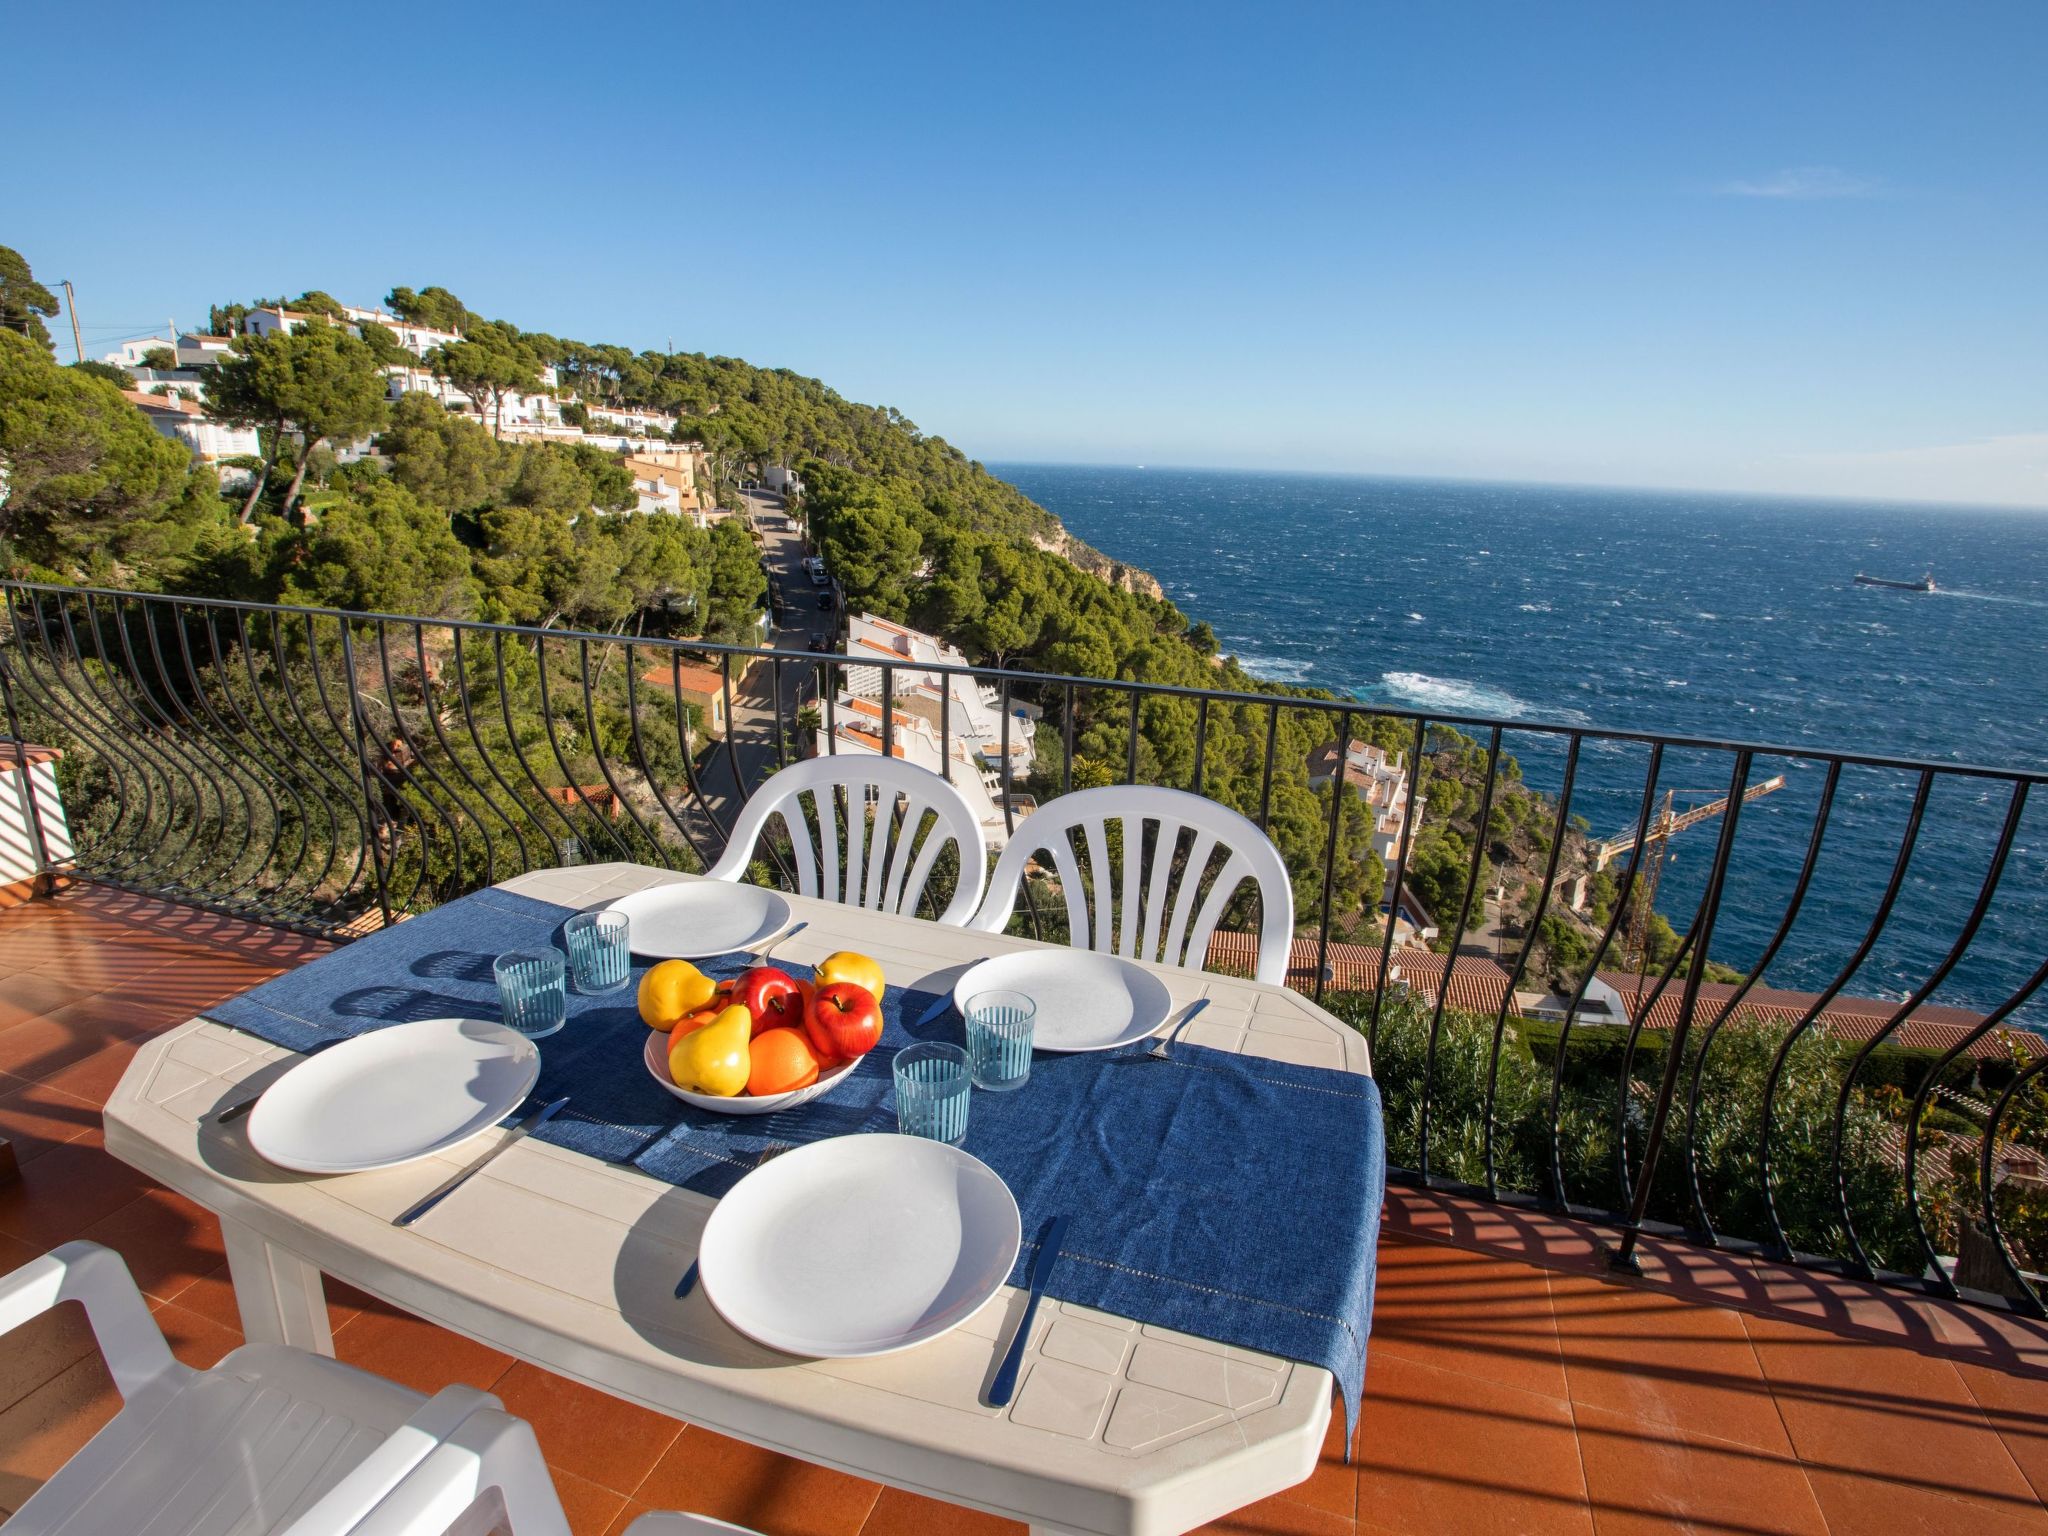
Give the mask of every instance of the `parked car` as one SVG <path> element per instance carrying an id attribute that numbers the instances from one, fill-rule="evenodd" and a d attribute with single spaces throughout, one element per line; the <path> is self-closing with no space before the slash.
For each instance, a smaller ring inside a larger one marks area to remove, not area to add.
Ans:
<path id="1" fill-rule="evenodd" d="M 804 566 L 815 586 L 826 587 L 830 580 L 823 561 L 820 557 L 812 556 L 805 559 Z"/>
<path id="2" fill-rule="evenodd" d="M 808 649 L 812 652 L 822 654 L 831 654 L 834 649 L 830 637 L 819 635 L 812 635 L 808 641 Z"/>
<path id="3" fill-rule="evenodd" d="M 819 607 L 823 610 L 829 611 L 837 608 L 838 604 L 837 594 L 832 588 L 827 587 L 819 593 Z"/>

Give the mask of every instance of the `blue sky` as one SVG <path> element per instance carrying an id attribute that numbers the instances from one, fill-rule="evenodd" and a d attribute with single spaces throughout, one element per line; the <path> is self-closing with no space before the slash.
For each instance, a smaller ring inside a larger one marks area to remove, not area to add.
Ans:
<path id="1" fill-rule="evenodd" d="M 980 458 L 1289 467 L 2048 504 L 2048 7 L 2041 4 L 1470 4 L 1289 7 L 655 6 L 604 19 L 562 6 L 346 8 L 75 6 L 57 42 L 0 97 L 0 234 L 47 279 L 72 278 L 89 340 L 203 318 L 208 302 L 321 287 L 354 302 L 438 281 L 480 310 L 565 336 L 727 353 L 820 376 L 852 398 L 890 403 Z"/>

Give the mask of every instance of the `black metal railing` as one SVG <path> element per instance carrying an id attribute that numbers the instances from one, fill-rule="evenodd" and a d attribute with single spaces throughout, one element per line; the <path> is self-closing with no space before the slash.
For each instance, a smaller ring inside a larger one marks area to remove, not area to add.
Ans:
<path id="1" fill-rule="evenodd" d="M 1616 1263 L 1631 1263 L 1638 1233 L 1661 1233 L 2038 1313 L 2048 1244 L 2048 1045 L 2039 1035 L 2048 965 L 2048 863 L 2039 772 L 1397 709 L 1295 690 L 1251 693 L 988 668 L 8 582 L 0 584 L 0 684 L 10 736 L 55 745 L 80 876 L 343 938 L 533 868 L 612 858 L 701 870 L 724 853 L 737 809 L 772 772 L 807 753 L 870 750 L 920 759 L 985 798 L 995 840 L 1015 829 L 1019 803 L 1106 781 L 1161 783 L 1227 802 L 1265 828 L 1289 864 L 1299 916 L 1293 984 L 1366 1033 L 1383 1093 L 1396 1178 L 1596 1218 L 1617 1229 Z M 1722 806 L 1684 845 L 1669 837 L 1669 795 L 1690 783 Z M 1030 883 L 1020 931 L 1062 938 L 1064 904 Z M 789 884 L 788 850 L 764 842 L 755 878 Z M 1225 928 L 1256 926 L 1256 902 L 1232 905 Z M 1595 823 L 1628 855 L 1604 869 Z M 1402 893 L 1441 927 L 1399 919 Z"/>

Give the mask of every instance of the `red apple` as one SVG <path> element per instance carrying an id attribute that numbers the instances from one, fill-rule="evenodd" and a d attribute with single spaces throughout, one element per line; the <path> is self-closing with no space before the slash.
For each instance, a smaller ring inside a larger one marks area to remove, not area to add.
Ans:
<path id="1" fill-rule="evenodd" d="M 747 1008 L 752 1020 L 752 1035 L 757 1036 L 769 1028 L 797 1026 L 804 1017 L 804 992 L 800 983 L 788 974 L 772 966 L 756 966 L 742 973 L 735 983 L 732 1001 Z"/>
<path id="2" fill-rule="evenodd" d="M 883 1017 L 880 1003 L 866 988 L 851 982 L 836 982 L 818 988 L 804 1031 L 818 1055 L 840 1062 L 863 1055 L 878 1043 L 883 1033 Z"/>

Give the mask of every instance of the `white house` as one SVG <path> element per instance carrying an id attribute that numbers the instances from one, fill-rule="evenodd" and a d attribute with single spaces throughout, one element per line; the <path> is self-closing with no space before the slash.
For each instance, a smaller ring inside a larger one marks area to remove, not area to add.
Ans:
<path id="1" fill-rule="evenodd" d="M 102 362 L 132 370 L 143 367 L 143 357 L 153 349 L 164 348 L 176 353 L 178 347 L 172 338 L 153 335 L 121 342 L 111 351 L 103 356 Z"/>
<path id="2" fill-rule="evenodd" d="M 686 516 L 699 528 L 707 527 L 716 513 L 708 504 L 708 477 L 704 476 L 701 456 L 682 449 L 652 449 L 628 454 L 623 465 L 633 477 L 640 512 Z"/>
<path id="3" fill-rule="evenodd" d="M 184 443 L 198 460 L 212 465 L 239 455 L 260 455 L 261 449 L 257 432 L 252 428 L 239 428 L 209 418 L 199 404 L 179 396 L 159 396 L 136 391 L 123 391 L 123 397 L 145 413 L 154 428 L 164 436 Z"/>
<path id="4" fill-rule="evenodd" d="M 990 848 L 999 849 L 1007 842 L 1008 826 L 1000 801 L 1000 789 L 981 765 L 969 745 L 954 737 L 942 753 L 939 735 L 927 721 L 900 709 L 891 711 L 887 735 L 889 755 L 946 777 L 967 798 Z M 820 724 L 815 734 L 817 754 L 863 752 L 881 756 L 884 748 L 883 705 L 876 700 L 843 693 L 834 698 L 830 712 L 820 703 Z"/>
<path id="5" fill-rule="evenodd" d="M 487 401 L 480 405 L 460 389 L 425 366 L 394 365 L 386 369 L 388 398 L 394 403 L 407 393 L 425 393 L 451 411 L 476 416 L 487 427 L 497 425 L 507 436 L 516 430 L 575 439 L 575 433 L 562 422 L 559 399 L 547 392 L 507 394 L 500 412 L 494 412 Z M 556 380 L 556 370 L 550 365 L 542 371 L 542 382 L 551 390 Z"/>
<path id="6" fill-rule="evenodd" d="M 804 488 L 799 476 L 784 465 L 769 466 L 763 473 L 763 482 L 772 490 L 780 494 L 801 496 Z"/>
<path id="7" fill-rule="evenodd" d="M 417 324 L 383 310 L 344 305 L 343 310 L 351 324 L 358 327 L 365 323 L 376 324 L 391 332 L 402 346 L 422 357 L 434 347 L 462 340 L 461 333 Z"/>
<path id="8" fill-rule="evenodd" d="M 230 353 L 232 338 L 201 333 L 181 333 L 177 339 L 176 348 L 177 359 L 181 369 L 198 369 L 218 363 Z"/>
<path id="9" fill-rule="evenodd" d="M 1393 863 L 1409 811 L 1407 777 L 1399 752 L 1390 759 L 1382 748 L 1360 739 L 1348 742 L 1342 770 L 1345 784 L 1367 804 L 1373 815 L 1372 846 L 1383 862 Z M 1312 787 L 1329 784 L 1336 775 L 1336 742 L 1328 742 L 1309 755 L 1307 780 Z M 1418 828 L 1426 800 L 1419 797 L 1414 808 Z"/>
<path id="10" fill-rule="evenodd" d="M 672 414 L 642 408 L 606 406 L 585 402 L 592 423 L 606 423 L 619 427 L 628 433 L 648 437 L 671 438 L 677 424 L 677 418 Z"/>
<path id="11" fill-rule="evenodd" d="M 282 332 L 294 332 L 319 317 L 309 313 L 274 306 L 250 310 L 243 318 L 243 329 L 246 334 L 262 337 Z"/>
<path id="12" fill-rule="evenodd" d="M 965 744 L 994 783 L 1000 782 L 1005 730 L 1000 693 L 967 674 L 937 671 L 938 666 L 967 667 L 967 660 L 958 649 L 929 634 L 864 613 L 849 619 L 846 685 L 852 696 L 880 699 L 883 663 L 893 663 L 889 684 L 898 708 L 927 723 L 933 731 Z M 1036 706 L 1012 699 L 1007 734 L 1012 788 L 1033 770 L 1034 727 L 1042 712 Z"/>

